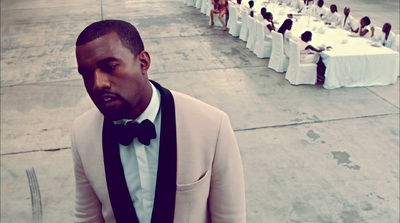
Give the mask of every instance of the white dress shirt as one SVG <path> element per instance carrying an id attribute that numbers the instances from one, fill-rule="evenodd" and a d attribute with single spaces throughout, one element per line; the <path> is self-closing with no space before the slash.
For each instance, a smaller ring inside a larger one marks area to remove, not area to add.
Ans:
<path id="1" fill-rule="evenodd" d="M 396 37 L 394 33 L 393 32 L 389 32 L 388 38 L 386 40 L 386 33 L 383 33 L 383 32 L 377 36 L 374 36 L 373 39 L 374 41 L 378 41 L 379 42 L 384 46 L 391 49 L 396 50 Z"/>
<path id="2" fill-rule="evenodd" d="M 145 110 L 135 121 L 139 123 L 146 119 L 148 119 L 154 123 L 156 130 L 157 137 L 151 140 L 150 145 L 146 146 L 140 143 L 136 137 L 131 144 L 127 146 L 119 144 L 120 156 L 128 189 L 138 218 L 140 223 L 150 223 L 152 214 L 155 194 L 155 189 L 157 176 L 159 149 L 159 140 L 161 123 L 160 94 L 156 88 L 151 83 L 152 89 L 152 97 L 148 106 Z M 124 119 L 123 120 L 115 121 L 115 124 L 124 124 L 134 120 Z"/>
<path id="3" fill-rule="evenodd" d="M 354 18 L 350 15 L 346 18 L 346 16 L 344 15 L 342 15 L 341 18 L 340 17 L 338 24 L 339 22 L 339 27 L 348 31 L 351 31 L 351 27 L 352 28 L 354 29 L 357 25 Z"/>

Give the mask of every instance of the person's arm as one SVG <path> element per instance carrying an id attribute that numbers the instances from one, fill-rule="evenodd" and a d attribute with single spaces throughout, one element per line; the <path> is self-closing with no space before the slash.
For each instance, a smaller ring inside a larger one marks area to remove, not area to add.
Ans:
<path id="1" fill-rule="evenodd" d="M 321 52 L 325 50 L 323 49 L 318 49 L 312 46 L 313 45 L 308 45 L 305 49 L 305 50 L 309 49 L 316 52 Z"/>
<path id="2" fill-rule="evenodd" d="M 85 173 L 75 142 L 74 131 L 72 131 L 71 138 L 71 150 L 74 163 L 75 183 L 75 199 L 74 222 L 77 223 L 90 223 L 97 222 L 101 223 L 104 222 L 101 209 L 102 206 L 101 203 L 93 189 Z"/>
<path id="3" fill-rule="evenodd" d="M 352 32 L 356 33 L 360 30 L 359 29 L 358 27 L 355 31 L 352 26 L 350 27 Z"/>
<path id="4" fill-rule="evenodd" d="M 266 26 L 270 31 L 274 31 L 273 30 L 275 31 L 275 29 L 273 21 L 269 21 L 272 22 Z"/>
<path id="5" fill-rule="evenodd" d="M 360 37 L 361 35 L 362 37 L 366 35 L 369 31 L 368 29 L 364 29 L 364 30 L 361 29 L 360 33 Z"/>
<path id="6" fill-rule="evenodd" d="M 220 126 L 212 168 L 210 195 L 209 196 L 209 205 L 212 223 L 246 223 L 246 209 L 245 192 L 243 168 L 239 150 L 234 133 L 227 115 L 223 114 Z"/>

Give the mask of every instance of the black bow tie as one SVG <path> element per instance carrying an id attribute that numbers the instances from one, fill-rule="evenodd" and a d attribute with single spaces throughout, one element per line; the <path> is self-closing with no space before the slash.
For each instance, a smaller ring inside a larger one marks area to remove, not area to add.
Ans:
<path id="1" fill-rule="evenodd" d="M 149 120 L 147 119 L 143 120 L 140 124 L 136 122 L 130 122 L 125 125 L 126 126 L 120 125 L 114 125 L 113 131 L 113 135 L 118 142 L 123 145 L 126 146 L 132 143 L 133 139 L 137 137 L 139 142 L 140 142 L 145 145 L 150 145 L 150 143 L 151 139 L 155 139 L 156 137 L 156 132 L 154 124 Z"/>

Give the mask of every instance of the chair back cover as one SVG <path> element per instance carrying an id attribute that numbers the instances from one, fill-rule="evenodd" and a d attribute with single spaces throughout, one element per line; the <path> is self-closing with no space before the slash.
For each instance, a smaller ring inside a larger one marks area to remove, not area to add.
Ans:
<path id="1" fill-rule="evenodd" d="M 265 38 L 265 33 L 264 29 L 266 28 L 262 22 L 258 21 L 256 21 L 256 38 L 255 45 L 254 54 L 256 54 L 258 58 L 269 58 L 271 55 L 272 42 L 270 41 L 266 41 Z"/>
<path id="2" fill-rule="evenodd" d="M 242 27 L 240 33 L 239 39 L 243 40 L 243 41 L 247 42 L 248 38 L 248 16 L 247 11 L 244 10 L 241 12 L 242 16 Z"/>
<path id="3" fill-rule="evenodd" d="M 249 14 L 248 16 L 248 29 L 249 31 L 248 38 L 246 46 L 249 50 L 253 52 L 255 47 L 256 35 L 256 20 L 252 17 Z"/>
<path id="4" fill-rule="evenodd" d="M 284 66 L 285 64 L 284 65 L 285 56 L 283 52 L 283 38 L 282 34 L 275 31 L 271 31 L 272 39 L 272 51 L 268 66 L 270 68 L 276 71 L 277 72 L 285 72 L 286 70 Z"/>
<path id="5" fill-rule="evenodd" d="M 202 0 L 201 9 L 202 10 L 200 10 L 202 14 L 206 14 L 206 12 L 208 8 L 207 0 Z"/>
<path id="6" fill-rule="evenodd" d="M 235 37 L 239 36 L 240 35 L 240 31 L 241 29 L 242 23 L 238 21 L 237 11 L 235 7 L 232 7 L 232 9 L 229 13 L 229 20 L 231 21 L 230 25 L 229 34 L 230 34 Z"/>
<path id="7" fill-rule="evenodd" d="M 300 52 L 298 43 L 290 39 L 289 41 L 290 49 L 290 59 L 288 68 L 285 77 L 290 83 L 294 85 L 305 84 L 314 84 L 316 83 L 317 75 L 316 71 L 317 67 L 315 63 L 312 63 L 300 64 Z"/>
<path id="8" fill-rule="evenodd" d="M 196 4 L 195 7 L 199 9 L 201 9 L 203 1 L 204 0 L 196 0 Z"/>
<path id="9" fill-rule="evenodd" d="M 264 41 L 265 39 L 265 33 L 264 29 L 267 27 L 264 27 L 263 23 L 259 22 L 261 21 L 256 21 L 256 45 L 257 45 Z"/>
<path id="10" fill-rule="evenodd" d="M 290 83 L 294 84 L 295 82 L 298 69 L 300 62 L 300 53 L 298 44 L 291 39 L 289 40 L 290 52 L 290 57 L 289 64 L 285 77 Z"/>

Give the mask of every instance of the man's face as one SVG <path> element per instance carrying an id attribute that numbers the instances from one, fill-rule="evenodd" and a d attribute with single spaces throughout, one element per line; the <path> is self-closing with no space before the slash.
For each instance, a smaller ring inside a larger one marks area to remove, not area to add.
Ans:
<path id="1" fill-rule="evenodd" d="M 382 30 L 385 34 L 386 33 L 390 32 L 391 28 L 386 24 L 384 24 L 382 28 Z"/>
<path id="2" fill-rule="evenodd" d="M 147 52 L 143 51 L 135 57 L 128 48 L 124 47 L 116 33 L 110 33 L 83 45 L 76 47 L 76 53 L 78 68 L 78 72 L 82 75 L 87 92 L 96 106 L 105 116 L 115 120 L 126 118 L 136 118 L 147 106 L 152 94 L 148 95 L 148 91 L 144 91 L 144 87 L 148 81 L 147 70 L 150 65 L 150 58 Z"/>
<path id="3" fill-rule="evenodd" d="M 350 8 L 346 8 L 348 7 L 344 8 L 344 15 L 347 16 L 348 16 L 350 12 Z"/>

